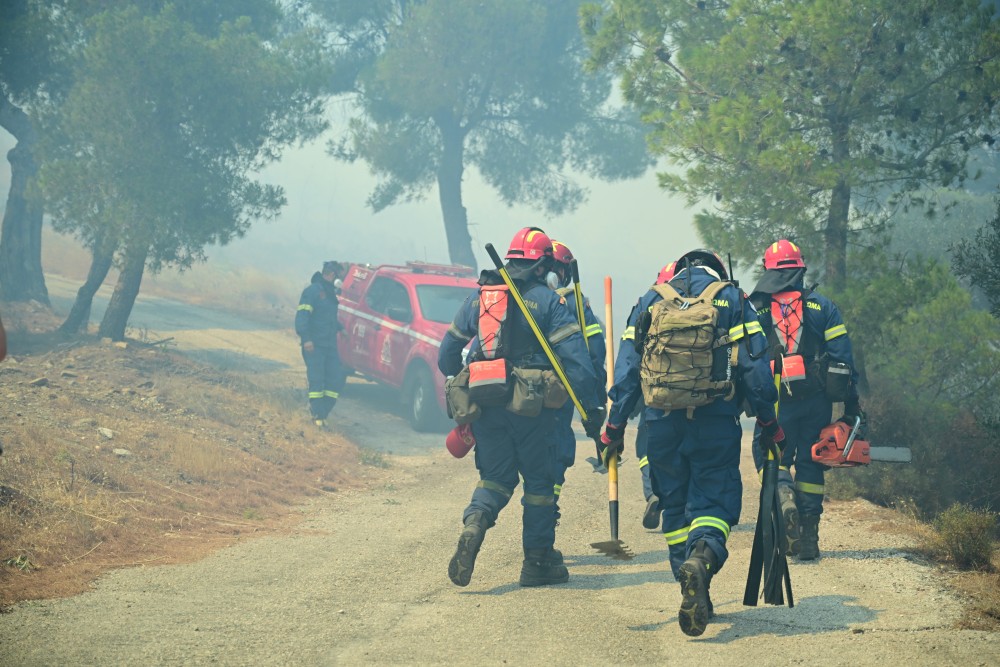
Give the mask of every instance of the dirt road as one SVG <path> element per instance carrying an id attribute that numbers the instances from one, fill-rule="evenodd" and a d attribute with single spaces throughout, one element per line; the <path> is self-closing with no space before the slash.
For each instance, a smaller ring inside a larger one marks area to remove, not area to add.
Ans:
<path id="1" fill-rule="evenodd" d="M 744 463 L 746 525 L 737 526 L 729 543 L 734 554 L 712 585 L 717 617 L 702 638 L 687 639 L 677 627 L 678 586 L 669 574 L 662 535 L 641 529 L 639 519 L 644 505 L 634 459 L 622 471 L 622 536 L 639 556 L 628 564 L 595 555 L 588 544 L 607 537 L 606 477 L 593 473 L 583 459 L 591 450 L 581 439 L 577 465 L 570 469 L 564 491 L 564 517 L 556 538 L 572 573 L 568 585 L 520 590 L 520 510 L 513 501 L 488 535 L 470 587 L 452 586 L 445 571 L 459 530 L 460 516 L 476 478 L 471 460 L 453 460 L 442 450 L 440 435 L 416 437 L 400 418 L 386 416 L 355 398 L 337 406 L 345 433 L 369 445 L 420 454 L 387 457 L 391 465 L 371 489 L 322 498 L 300 509 L 305 518 L 290 535 L 249 541 L 193 564 L 123 570 L 102 578 L 93 591 L 71 599 L 25 603 L 0 618 L 0 665 L 136 664 L 317 665 L 352 664 L 659 664 L 1000 665 L 1000 634 L 953 630 L 961 603 L 943 589 L 935 569 L 907 555 L 908 539 L 894 524 L 893 515 L 862 502 L 831 503 L 820 533 L 825 557 L 815 564 L 792 564 L 796 608 L 745 608 L 741 604 L 758 489 L 748 456 Z M 183 348 L 201 337 L 206 348 L 270 361 L 296 373 L 295 346 L 288 332 L 177 327 L 173 332 Z"/>

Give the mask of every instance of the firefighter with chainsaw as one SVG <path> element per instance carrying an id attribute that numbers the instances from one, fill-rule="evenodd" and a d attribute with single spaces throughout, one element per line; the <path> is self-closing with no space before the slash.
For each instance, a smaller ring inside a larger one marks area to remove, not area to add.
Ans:
<path id="1" fill-rule="evenodd" d="M 327 260 L 312 277 L 311 284 L 304 289 L 301 295 L 295 318 L 295 330 L 300 338 L 302 355 L 306 366 L 310 412 L 315 424 L 321 428 L 326 427 L 328 416 L 336 403 L 345 379 L 341 367 L 337 345 L 337 334 L 343 328 L 338 319 L 339 312 L 338 288 L 335 284 L 344 272 L 341 263 Z"/>
<path id="2" fill-rule="evenodd" d="M 632 416 L 638 411 L 639 417 L 635 446 L 638 463 L 642 478 L 642 485 L 646 506 L 642 519 L 642 524 L 645 529 L 656 530 L 660 524 L 660 510 L 658 497 L 653 487 L 648 460 L 648 429 L 644 414 L 644 405 L 640 400 Z M 668 282 L 673 278 L 677 262 L 671 262 L 660 270 L 654 283 L 660 285 Z M 627 328 L 622 338 L 624 344 L 630 332 Z M 634 339 L 634 328 L 630 334 Z"/>
<path id="3" fill-rule="evenodd" d="M 556 411 L 555 427 L 551 436 L 554 444 L 555 514 L 557 522 L 561 517 L 559 503 L 567 469 L 574 464 L 576 456 L 576 436 L 572 426 L 574 407 L 571 402 L 567 402 L 564 406 Z M 605 387 L 607 376 L 605 367 L 606 357 L 606 347 L 601 324 L 593 312 L 588 299 L 583 299 L 584 309 L 584 333 L 592 366 L 597 379 L 598 395 L 598 405 L 604 405 L 607 399 Z M 571 265 L 575 258 L 568 246 L 553 239 L 553 266 L 546 279 L 548 286 L 552 288 L 569 309 L 574 318 L 578 318 L 575 304 Z"/>
<path id="4" fill-rule="evenodd" d="M 767 437 L 780 444 L 784 438 L 774 417 L 776 391 L 767 365 L 766 342 L 753 306 L 732 282 L 722 261 L 713 251 L 693 250 L 678 258 L 674 278 L 647 291 L 630 314 L 625 337 L 634 344 L 623 344 L 617 357 L 608 423 L 602 438 L 604 459 L 622 452 L 625 422 L 639 400 L 643 400 L 652 483 L 658 494 L 671 569 L 683 592 L 678 618 L 681 631 L 690 636 L 702 635 L 713 612 L 709 592 L 711 580 L 727 561 L 727 537 L 741 515 L 742 485 L 739 468 L 741 429 L 738 417 L 743 397 L 753 405 Z"/>
<path id="5" fill-rule="evenodd" d="M 553 264 L 552 240 L 539 228 L 525 227 L 515 235 L 506 254 L 505 272 L 517 289 L 531 322 L 521 311 L 499 271 L 483 270 L 479 279 L 480 290 L 461 306 L 440 345 L 438 366 L 449 379 L 445 388 L 452 417 L 470 423 L 475 442 L 475 461 L 480 479 L 464 512 L 462 532 L 447 571 L 455 585 L 468 586 L 483 539 L 523 478 L 522 544 L 524 555 L 519 583 L 522 587 L 565 583 L 569 576 L 561 554 L 555 547 L 555 508 L 552 434 L 556 421 L 556 409 L 564 405 L 569 395 L 557 378 L 536 334 L 543 336 L 558 358 L 572 389 L 587 413 L 586 430 L 590 437 L 599 436 L 605 411 L 599 400 L 597 380 L 578 321 L 561 297 L 547 287 L 546 276 Z M 474 337 L 474 341 L 463 368 L 462 350 Z"/>
<path id="6" fill-rule="evenodd" d="M 779 418 L 787 443 L 781 457 L 778 478 L 778 493 L 782 518 L 785 524 L 789 553 L 801 560 L 813 560 L 819 557 L 818 529 L 823 508 L 825 465 L 814 461 L 811 450 L 822 429 L 831 423 L 833 402 L 844 402 L 844 419 L 853 424 L 856 417 L 862 416 L 857 389 L 857 374 L 847 329 L 836 304 L 805 285 L 806 266 L 800 247 L 784 238 L 768 246 L 763 255 L 764 272 L 751 295 L 773 355 L 783 354 Z M 764 466 L 764 455 L 755 432 L 754 457 L 758 471 Z"/>

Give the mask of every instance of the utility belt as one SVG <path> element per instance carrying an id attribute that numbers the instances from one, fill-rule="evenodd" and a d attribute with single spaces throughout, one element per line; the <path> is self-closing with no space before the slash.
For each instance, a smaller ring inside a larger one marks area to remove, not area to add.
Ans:
<path id="1" fill-rule="evenodd" d="M 844 363 L 830 362 L 825 354 L 816 356 L 808 360 L 801 354 L 783 354 L 781 384 L 781 401 L 805 400 L 821 393 L 832 402 L 842 402 L 848 399 L 851 375 L 851 368 Z"/>
<path id="2" fill-rule="evenodd" d="M 539 416 L 543 408 L 561 408 L 569 398 L 568 392 L 553 370 L 548 369 L 513 366 L 506 358 L 472 362 L 458 374 L 446 382 L 445 389 L 449 417 L 459 424 L 471 423 L 480 417 L 482 408 L 503 407 L 515 414 L 531 417 Z"/>

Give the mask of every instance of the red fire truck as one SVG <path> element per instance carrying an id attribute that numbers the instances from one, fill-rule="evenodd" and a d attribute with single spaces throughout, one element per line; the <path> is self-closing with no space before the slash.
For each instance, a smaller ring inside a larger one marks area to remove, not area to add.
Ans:
<path id="1" fill-rule="evenodd" d="M 436 367 L 440 342 L 463 301 L 478 289 L 475 272 L 470 267 L 409 262 L 404 266 L 383 265 L 375 267 L 357 264 L 350 265 L 343 283 L 339 311 L 344 330 L 339 337 L 339 352 L 343 364 L 359 375 L 399 389 L 412 426 L 419 431 L 431 430 L 444 421 L 444 378 Z"/>

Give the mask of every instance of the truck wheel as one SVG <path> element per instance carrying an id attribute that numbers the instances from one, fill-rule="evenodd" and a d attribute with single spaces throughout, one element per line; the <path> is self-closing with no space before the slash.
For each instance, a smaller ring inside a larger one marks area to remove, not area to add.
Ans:
<path id="1" fill-rule="evenodd" d="M 417 432 L 424 432 L 432 430 L 440 418 L 440 410 L 435 395 L 435 386 L 429 370 L 420 365 L 413 369 L 407 394 L 408 418 L 411 425 Z"/>

